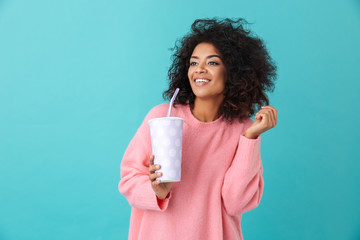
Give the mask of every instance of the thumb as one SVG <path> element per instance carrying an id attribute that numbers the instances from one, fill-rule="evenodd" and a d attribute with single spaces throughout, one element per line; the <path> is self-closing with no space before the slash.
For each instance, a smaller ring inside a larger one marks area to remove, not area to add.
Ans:
<path id="1" fill-rule="evenodd" d="M 260 120 L 262 119 L 262 115 L 260 114 L 256 114 L 255 119 Z"/>
<path id="2" fill-rule="evenodd" d="M 154 164 L 154 155 L 152 155 L 154 154 L 150 155 L 149 160 L 150 166 Z"/>

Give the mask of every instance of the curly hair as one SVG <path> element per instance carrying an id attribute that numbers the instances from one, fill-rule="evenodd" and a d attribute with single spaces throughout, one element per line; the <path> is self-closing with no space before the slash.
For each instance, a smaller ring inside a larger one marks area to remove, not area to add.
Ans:
<path id="1" fill-rule="evenodd" d="M 244 25 L 249 24 L 245 19 L 241 18 L 233 20 L 228 18 L 221 20 L 215 18 L 211 19 L 197 19 L 191 26 L 191 31 L 181 39 L 176 41 L 175 47 L 170 49 L 174 52 L 172 56 L 172 64 L 169 69 L 168 73 L 169 81 L 169 89 L 163 92 L 163 99 L 170 100 L 177 87 L 181 89 L 178 94 L 174 103 L 174 107 L 178 104 L 185 105 L 189 104 L 192 109 L 194 106 L 195 96 L 190 85 L 187 73 L 190 63 L 190 58 L 195 47 L 200 43 L 204 42 L 213 44 L 223 57 L 223 61 L 227 74 L 227 78 L 225 84 L 225 97 L 221 106 L 218 112 L 224 115 L 224 119 L 231 123 L 235 119 L 243 120 L 250 117 L 259 110 L 262 105 L 269 105 L 269 100 L 264 91 L 269 91 L 273 92 L 277 68 L 266 49 L 262 40 L 254 35 L 250 30 L 245 29 Z"/>

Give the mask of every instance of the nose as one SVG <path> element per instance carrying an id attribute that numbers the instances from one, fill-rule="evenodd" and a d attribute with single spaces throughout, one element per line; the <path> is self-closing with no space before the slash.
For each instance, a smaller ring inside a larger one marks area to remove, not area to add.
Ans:
<path id="1" fill-rule="evenodd" d="M 195 70 L 196 73 L 202 73 L 206 72 L 206 69 L 203 64 L 199 63 Z"/>

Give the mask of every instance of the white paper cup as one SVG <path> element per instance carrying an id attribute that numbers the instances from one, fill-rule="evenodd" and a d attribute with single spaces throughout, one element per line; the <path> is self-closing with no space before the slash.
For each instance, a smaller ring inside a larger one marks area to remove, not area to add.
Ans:
<path id="1" fill-rule="evenodd" d="M 162 182 L 179 182 L 181 179 L 181 171 L 182 149 L 183 118 L 175 117 L 164 117 L 162 118 L 155 118 L 148 121 L 150 129 L 151 140 L 152 148 L 152 152 L 154 156 L 154 164 L 160 164 L 161 168 L 155 172 L 161 171 L 163 176 L 156 178 Z"/>

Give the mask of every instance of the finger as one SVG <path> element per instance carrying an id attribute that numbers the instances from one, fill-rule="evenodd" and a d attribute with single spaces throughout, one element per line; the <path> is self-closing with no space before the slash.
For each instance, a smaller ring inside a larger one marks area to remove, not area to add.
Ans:
<path id="1" fill-rule="evenodd" d="M 264 111 L 266 111 L 266 114 L 268 115 L 269 121 L 269 125 L 270 123 L 269 127 L 272 128 L 275 124 L 275 120 L 273 110 L 271 107 L 266 107 L 268 108 L 264 108 Z"/>
<path id="2" fill-rule="evenodd" d="M 274 108 L 275 114 L 275 126 L 277 123 L 277 110 L 278 109 Z"/>
<path id="3" fill-rule="evenodd" d="M 273 128 L 277 123 L 277 112 L 276 108 L 272 107 L 270 107 L 271 111 L 272 111 L 272 115 L 273 123 L 274 123 Z"/>
<path id="4" fill-rule="evenodd" d="M 274 128 L 276 126 L 277 122 L 277 113 L 275 108 L 272 109 L 273 113 L 272 116 L 274 120 Z"/>
<path id="5" fill-rule="evenodd" d="M 277 109 L 275 107 L 269 106 L 263 106 L 260 108 L 265 109 L 263 108 L 267 109 L 266 108 L 272 109 L 275 114 L 275 117 L 277 117 Z"/>
<path id="6" fill-rule="evenodd" d="M 260 120 L 261 119 L 261 115 L 263 112 L 264 111 L 260 110 L 256 113 L 255 118 L 256 119 Z"/>
<path id="7" fill-rule="evenodd" d="M 150 155 L 149 160 L 150 164 L 148 165 L 150 166 L 154 164 L 154 155 L 152 155 L 154 154 Z"/>
<path id="8" fill-rule="evenodd" d="M 149 158 L 149 169 L 148 169 L 151 174 L 154 170 L 153 171 L 154 160 L 154 156 L 152 153 Z"/>
<path id="9" fill-rule="evenodd" d="M 263 119 L 263 114 L 264 114 L 269 110 L 265 109 L 262 109 L 258 111 L 255 117 L 257 119 L 261 119 L 261 116 Z"/>
<path id="10" fill-rule="evenodd" d="M 263 124 L 267 125 L 265 126 L 267 127 L 271 127 L 273 123 L 273 121 L 271 115 L 271 111 L 269 110 L 260 110 L 258 114 L 260 115 L 258 116 L 261 116 L 263 120 Z"/>
<path id="11" fill-rule="evenodd" d="M 271 121 L 272 123 L 271 128 L 275 126 L 275 116 L 273 110 L 271 110 L 270 113 Z"/>
<path id="12" fill-rule="evenodd" d="M 155 179 L 159 177 L 163 174 L 161 172 L 157 172 L 157 173 L 150 174 L 149 177 L 150 181 L 152 181 L 157 180 Z"/>
<path id="13" fill-rule="evenodd" d="M 156 164 L 157 165 L 151 165 L 149 168 L 149 170 L 150 174 L 155 172 L 156 170 L 160 169 L 160 165 Z"/>
<path id="14" fill-rule="evenodd" d="M 149 172 L 150 170 L 150 166 L 151 168 L 154 164 L 154 156 L 152 153 L 149 158 Z"/>
<path id="15" fill-rule="evenodd" d="M 272 126 L 273 128 L 276 125 L 277 121 L 277 111 L 274 107 L 268 106 L 263 106 L 262 109 L 270 111 L 270 115 Z"/>
<path id="16" fill-rule="evenodd" d="M 259 112 L 257 113 L 255 118 L 262 121 L 265 121 L 265 117 L 263 112 Z"/>
<path id="17" fill-rule="evenodd" d="M 272 115 L 274 122 L 275 126 L 277 123 L 277 109 L 275 107 L 269 106 L 264 106 L 264 108 L 271 109 L 271 110 L 273 114 L 273 117 Z"/>
<path id="18" fill-rule="evenodd" d="M 151 182 L 151 185 L 155 187 L 156 187 L 162 182 L 159 180 L 155 180 Z"/>
<path id="19" fill-rule="evenodd" d="M 258 112 L 255 117 L 255 119 L 260 120 L 263 118 L 263 112 Z"/>

